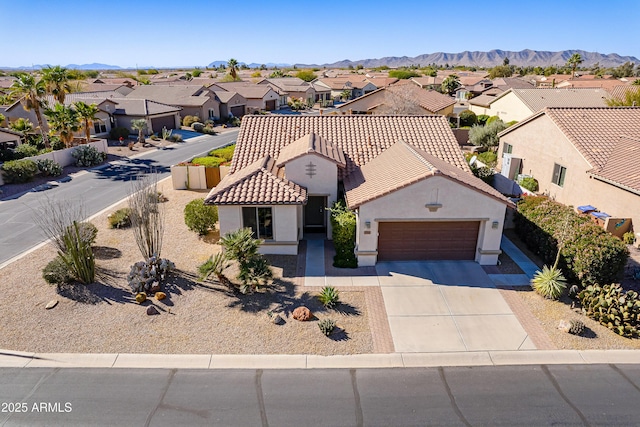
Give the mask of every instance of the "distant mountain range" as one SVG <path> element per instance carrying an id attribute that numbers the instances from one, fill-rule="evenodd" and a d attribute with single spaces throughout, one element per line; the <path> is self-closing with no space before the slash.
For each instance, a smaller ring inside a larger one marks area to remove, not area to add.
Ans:
<path id="1" fill-rule="evenodd" d="M 447 64 L 451 66 L 461 65 L 487 68 L 502 65 L 505 57 L 509 59 L 510 65 L 525 66 L 537 66 L 544 67 L 552 65 L 565 65 L 570 57 L 576 53 L 580 54 L 583 60 L 581 67 L 590 67 L 597 63 L 602 67 L 616 67 L 627 62 L 640 63 L 638 58 L 631 56 L 622 56 L 614 53 L 605 55 L 595 52 L 589 52 L 581 50 L 566 50 L 557 52 L 526 50 L 516 52 L 512 51 L 492 50 L 487 52 L 475 51 L 467 51 L 459 53 L 446 53 L 440 52 L 420 55 L 415 57 L 385 57 L 377 59 L 366 59 L 353 61 L 347 60 L 324 64 L 295 64 L 299 68 L 310 68 L 314 67 L 339 68 L 361 65 L 365 68 L 371 68 L 383 66 L 394 68 L 415 65 L 426 66 L 432 64 L 443 66 Z"/>

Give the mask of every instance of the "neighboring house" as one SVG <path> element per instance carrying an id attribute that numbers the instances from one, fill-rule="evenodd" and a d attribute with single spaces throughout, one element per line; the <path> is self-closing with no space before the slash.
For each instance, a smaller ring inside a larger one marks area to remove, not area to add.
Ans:
<path id="1" fill-rule="evenodd" d="M 129 94 L 134 89 L 131 87 L 126 85 L 120 84 L 115 84 L 93 83 L 88 83 L 83 86 L 82 89 L 83 92 L 102 92 L 106 91 L 119 93 L 123 97 Z"/>
<path id="2" fill-rule="evenodd" d="M 132 134 L 137 132 L 132 129 L 131 122 L 138 119 L 145 119 L 147 123 L 146 135 L 161 132 L 163 128 L 172 129 L 180 129 L 180 107 L 164 104 L 145 99 L 136 99 L 127 97 L 114 100 L 117 102 L 117 107 L 113 114 L 116 120 L 117 126 L 128 128 Z"/>
<path id="3" fill-rule="evenodd" d="M 426 89 L 435 89 L 441 87 L 442 81 L 445 80 L 441 77 L 437 77 L 426 76 L 424 77 L 414 77 L 409 80 L 421 88 Z"/>
<path id="4" fill-rule="evenodd" d="M 352 97 L 355 98 L 361 97 L 378 89 L 378 87 L 370 80 L 364 80 L 360 81 L 360 80 L 355 79 L 351 81 L 352 85 Z M 378 82 L 381 83 L 383 82 Z M 385 86 L 380 86 L 383 87 Z"/>
<path id="5" fill-rule="evenodd" d="M 400 80 L 399 79 L 391 77 L 373 76 L 375 77 L 367 78 L 367 80 L 371 83 L 377 88 L 387 87 L 396 83 Z"/>
<path id="6" fill-rule="evenodd" d="M 314 90 L 316 94 L 315 101 L 322 105 L 320 106 L 327 105 L 332 102 L 331 89 L 323 85 L 317 84 L 317 81 L 315 81 L 310 83 Z"/>
<path id="7" fill-rule="evenodd" d="M 127 98 L 138 99 L 147 99 L 158 103 L 180 107 L 181 111 L 181 117 L 190 116 L 197 116 L 203 121 L 208 119 L 215 120 L 220 119 L 220 104 L 213 92 L 201 85 L 141 85 L 136 87 L 134 91 L 127 95 Z"/>
<path id="8" fill-rule="evenodd" d="M 131 88 L 138 85 L 138 82 L 132 79 L 126 78 L 99 78 L 92 81 L 91 83 L 101 84 L 116 85 L 123 85 L 127 86 Z"/>
<path id="9" fill-rule="evenodd" d="M 253 113 L 255 111 L 272 111 L 280 109 L 280 95 L 268 85 L 258 85 L 248 82 L 240 81 L 242 82 L 220 82 L 210 86 L 209 89 L 217 92 L 220 90 L 232 92 L 236 92 L 246 99 L 246 109 L 245 114 Z"/>
<path id="10" fill-rule="evenodd" d="M 293 77 L 288 78 L 267 78 L 258 82 L 259 85 L 269 85 L 276 91 L 284 95 L 285 99 L 284 104 L 285 105 L 293 99 L 303 99 L 307 105 L 316 103 L 316 92 L 311 84 L 299 78 Z M 283 105 L 282 99 L 279 104 Z"/>
<path id="11" fill-rule="evenodd" d="M 337 200 L 340 188 L 345 188 L 347 206 L 357 214 L 356 253 L 360 266 L 370 266 L 381 260 L 466 259 L 489 265 L 497 262 L 506 207 L 512 203 L 491 187 L 472 175 L 446 119 L 441 116 L 246 116 L 242 123 L 230 172 L 207 196 L 206 203 L 217 205 L 221 235 L 245 226 L 252 228 L 255 236 L 265 240 L 261 252 L 278 254 L 296 254 L 304 233 L 319 232 L 331 237 L 328 208 Z"/>
<path id="12" fill-rule="evenodd" d="M 500 134 L 500 143 L 498 155 L 502 169 L 506 163 L 502 157 L 508 158 L 511 165 L 516 158 L 521 162 L 520 173 L 533 176 L 539 183 L 539 191 L 566 205 L 592 205 L 616 218 L 632 218 L 636 231 L 640 225 L 640 147 L 640 108 L 622 107 L 618 108 L 546 108 L 522 122 L 507 129 Z"/>
<path id="13" fill-rule="evenodd" d="M 619 80 L 613 79 L 581 79 L 577 80 L 567 80 L 555 86 L 558 88 L 597 88 L 605 90 L 611 92 L 618 86 L 622 84 Z"/>
<path id="14" fill-rule="evenodd" d="M 367 114 L 423 114 L 427 115 L 434 114 L 448 116 L 453 113 L 455 101 L 452 97 L 447 96 L 433 90 L 426 90 L 416 86 L 407 82 L 403 84 L 399 83 L 388 87 L 379 89 L 361 97 L 345 103 L 339 106 L 338 110 L 344 113 Z M 412 105 L 419 108 L 410 111 Z"/>
<path id="15" fill-rule="evenodd" d="M 544 76 L 535 76 L 532 81 L 536 88 L 555 88 L 558 84 L 570 79 L 571 75 L 555 74 L 554 75 Z"/>
<path id="16" fill-rule="evenodd" d="M 219 90 L 214 92 L 218 101 L 220 104 L 220 119 L 227 119 L 231 116 L 238 117 L 244 116 L 246 110 L 247 100 L 241 95 L 236 92 L 232 92 L 221 90 Z"/>
<path id="17" fill-rule="evenodd" d="M 489 100 L 485 98 L 469 100 L 469 109 L 478 115 L 483 114 L 491 116 L 497 116 L 505 122 L 522 120 L 546 107 L 606 107 L 606 100 L 609 96 L 607 92 L 601 89 L 511 89 Z"/>
<path id="18" fill-rule="evenodd" d="M 14 148 L 21 144 L 21 140 L 24 134 L 5 128 L 0 128 L 0 149 Z"/>
<path id="19" fill-rule="evenodd" d="M 343 94 L 348 93 L 347 99 L 353 99 L 353 87 L 351 81 L 345 78 L 320 78 L 313 81 L 314 85 L 324 89 L 325 90 L 329 89 L 330 93 L 331 99 L 339 99 L 343 98 Z"/>

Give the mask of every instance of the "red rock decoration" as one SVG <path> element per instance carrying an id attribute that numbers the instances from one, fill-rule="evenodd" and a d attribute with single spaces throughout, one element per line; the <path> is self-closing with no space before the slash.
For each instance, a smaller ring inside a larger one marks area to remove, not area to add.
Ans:
<path id="1" fill-rule="evenodd" d="M 300 306 L 295 309 L 292 314 L 293 318 L 299 321 L 306 321 L 310 320 L 313 316 L 311 312 L 308 308 L 304 306 Z"/>
<path id="2" fill-rule="evenodd" d="M 155 294 L 155 298 L 158 300 L 162 300 L 166 298 L 166 294 L 163 292 L 156 292 Z"/>

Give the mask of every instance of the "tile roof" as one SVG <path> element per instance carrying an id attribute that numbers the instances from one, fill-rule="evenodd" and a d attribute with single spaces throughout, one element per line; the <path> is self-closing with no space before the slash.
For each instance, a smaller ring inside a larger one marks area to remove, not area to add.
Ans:
<path id="1" fill-rule="evenodd" d="M 261 85 L 253 84 L 249 82 L 223 82 L 217 83 L 211 86 L 211 90 L 216 90 L 216 86 L 217 87 L 223 90 L 230 91 L 234 91 L 238 93 L 247 99 L 263 99 L 269 92 L 274 90 L 268 85 Z"/>
<path id="2" fill-rule="evenodd" d="M 401 139 L 466 171 L 470 171 L 445 116 L 378 116 L 356 115 L 334 116 L 290 116 L 276 115 L 258 116 L 251 115 L 243 117 L 230 172 L 235 172 L 268 155 L 274 158 L 278 158 L 280 151 L 287 145 L 312 132 L 334 143 L 344 152 L 346 163 L 346 174 L 367 163 Z"/>
<path id="3" fill-rule="evenodd" d="M 498 97 L 506 96 L 508 93 L 512 93 L 518 97 L 532 112 L 536 112 L 546 107 L 603 107 L 607 105 L 605 101 L 609 96 L 607 92 L 601 89 L 563 89 L 551 88 L 547 89 L 539 88 L 531 89 L 511 89 Z"/>
<path id="4" fill-rule="evenodd" d="M 367 80 L 372 83 L 378 88 L 389 86 L 399 81 L 399 79 L 398 78 L 388 77 L 383 77 L 375 76 L 373 77 L 367 79 Z"/>
<path id="5" fill-rule="evenodd" d="M 409 80 L 411 80 L 417 84 L 421 86 L 437 85 L 441 85 L 441 84 L 444 79 L 443 77 L 438 77 L 427 76 L 423 77 L 414 77 Z"/>
<path id="6" fill-rule="evenodd" d="M 114 115 L 141 116 L 153 115 L 171 113 L 180 111 L 182 108 L 153 101 L 146 99 L 134 99 L 128 97 L 124 98 L 114 99 L 117 104 Z"/>
<path id="7" fill-rule="evenodd" d="M 229 91 L 219 90 L 214 92 L 215 94 L 222 103 L 228 103 L 234 96 L 238 94 L 238 93 L 234 91 Z"/>
<path id="8" fill-rule="evenodd" d="M 589 80 L 567 80 L 556 85 L 556 88 L 574 88 L 578 89 L 599 88 L 610 92 L 617 86 L 621 84 L 621 82 L 615 79 L 611 80 L 599 79 L 593 79 Z"/>
<path id="9" fill-rule="evenodd" d="M 497 98 L 496 96 L 492 96 L 484 93 L 480 95 L 472 98 L 468 101 L 470 105 L 473 105 L 485 107 L 490 107 L 490 104 L 496 100 Z"/>
<path id="10" fill-rule="evenodd" d="M 347 176 L 344 180 L 347 204 L 352 209 L 385 195 L 423 180 L 435 176 L 441 176 L 482 192 L 504 203 L 509 204 L 506 198 L 490 186 L 474 176 L 470 172 L 459 169 L 451 164 L 406 143 L 399 141 L 384 151 L 376 158 Z M 393 174 L 388 172 L 394 170 Z"/>
<path id="11" fill-rule="evenodd" d="M 543 113 L 547 115 L 569 139 L 592 167 L 599 169 L 605 167 L 609 158 L 617 145 L 621 136 L 627 136 L 635 139 L 640 138 L 640 107 L 611 107 L 609 108 L 546 108 Z"/>
<path id="12" fill-rule="evenodd" d="M 282 148 L 278 156 L 276 165 L 281 168 L 288 162 L 307 154 L 317 154 L 335 163 L 342 168 L 346 167 L 346 160 L 343 152 L 338 146 L 313 132 L 312 132 L 295 141 Z"/>
<path id="13" fill-rule="evenodd" d="M 591 174 L 598 178 L 617 186 L 640 195 L 640 139 L 623 136 L 619 140 L 618 144 L 614 148 L 605 163 L 603 167 L 590 170 Z"/>
<path id="14" fill-rule="evenodd" d="M 127 85 L 119 84 L 115 84 L 93 83 L 89 83 L 82 86 L 83 92 L 97 92 L 112 91 L 116 91 L 116 90 L 124 87 L 129 88 Z"/>
<path id="15" fill-rule="evenodd" d="M 214 96 L 202 85 L 142 85 L 136 87 L 132 92 L 126 95 L 127 98 L 140 99 L 147 99 L 164 104 L 170 105 L 187 106 L 201 106 Z"/>
<path id="16" fill-rule="evenodd" d="M 362 104 L 362 101 L 370 100 L 371 102 L 367 107 L 367 111 L 385 105 L 385 100 L 387 96 L 398 97 L 403 100 L 407 100 L 412 103 L 418 105 L 424 109 L 426 114 L 434 114 L 456 103 L 453 98 L 433 90 L 425 90 L 416 85 L 406 81 L 388 87 L 382 88 L 347 102 L 337 108 L 345 113 L 355 104 Z M 391 99 L 391 104 L 395 101 Z"/>
<path id="17" fill-rule="evenodd" d="M 492 80 L 494 87 L 497 87 L 504 91 L 505 91 L 511 88 L 516 89 L 532 89 L 535 87 L 532 83 L 521 78 L 515 77 L 505 77 L 501 78 L 497 78 Z"/>
<path id="18" fill-rule="evenodd" d="M 80 101 L 90 104 L 94 103 L 99 104 L 107 100 L 117 103 L 117 99 L 123 98 L 122 94 L 118 92 L 108 91 L 103 92 L 77 92 L 66 94 L 64 104 L 69 105 L 75 102 Z M 57 100 L 51 95 L 48 95 L 44 98 L 48 105 L 52 106 L 56 104 Z"/>
<path id="19" fill-rule="evenodd" d="M 611 97 L 620 101 L 624 101 L 628 92 L 636 92 L 640 91 L 640 86 L 636 85 L 632 85 L 626 84 L 622 85 L 618 84 L 620 85 L 615 86 L 611 92 Z"/>
<path id="20" fill-rule="evenodd" d="M 220 205 L 261 205 L 284 204 L 305 204 L 307 200 L 307 192 L 305 188 L 288 180 L 277 176 L 277 170 L 274 160 L 268 155 L 257 160 L 243 169 L 235 173 L 226 175 L 220 183 L 210 191 L 206 198 L 206 203 Z"/>

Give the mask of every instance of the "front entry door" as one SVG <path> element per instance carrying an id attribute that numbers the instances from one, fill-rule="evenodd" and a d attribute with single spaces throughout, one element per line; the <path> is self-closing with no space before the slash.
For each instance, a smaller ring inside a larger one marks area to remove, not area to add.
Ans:
<path id="1" fill-rule="evenodd" d="M 304 209 L 304 226 L 305 232 L 318 233 L 326 232 L 326 196 L 309 196 L 307 204 Z"/>

